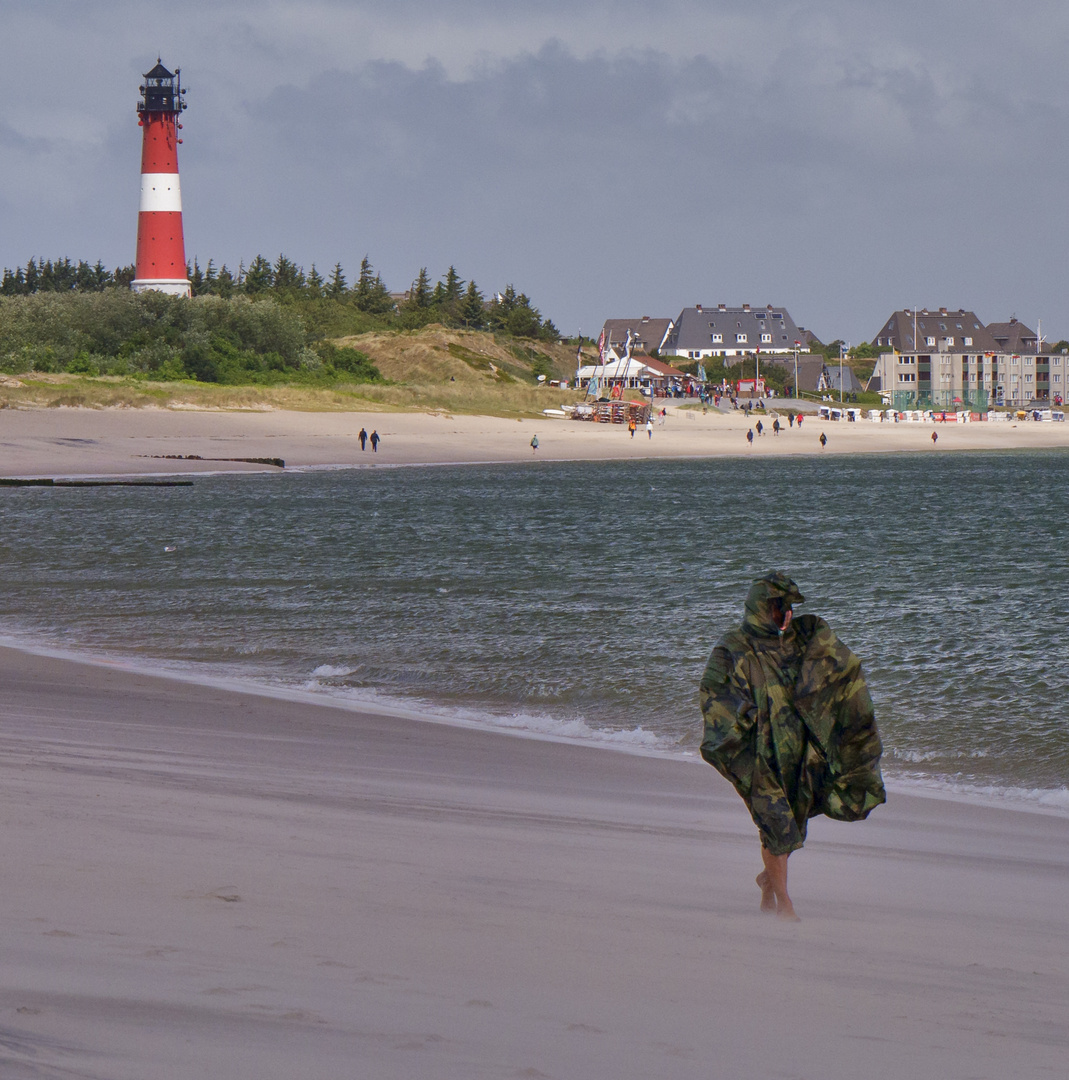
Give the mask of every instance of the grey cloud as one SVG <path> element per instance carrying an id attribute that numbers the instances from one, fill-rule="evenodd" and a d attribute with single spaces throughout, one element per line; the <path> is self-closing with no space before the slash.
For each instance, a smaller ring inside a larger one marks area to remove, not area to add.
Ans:
<path id="1" fill-rule="evenodd" d="M 796 4 L 526 4 L 334 3 L 214 4 L 189 0 L 180 18 L 137 24 L 135 4 L 71 5 L 69 26 L 45 38 L 55 69 L 92 71 L 92 93 L 70 102 L 9 39 L 0 49 L 0 89 L 5 96 L 0 167 L 0 262 L 11 265 L 37 253 L 130 261 L 136 203 L 138 134 L 132 108 L 139 76 L 162 48 L 166 62 L 181 64 L 191 90 L 182 163 L 188 251 L 234 263 L 259 251 L 353 269 L 367 251 L 392 287 L 404 287 L 423 264 L 439 275 L 452 262 L 487 287 L 515 281 L 565 329 L 591 329 L 610 313 L 672 314 L 693 301 L 776 300 L 819 334 L 870 337 L 891 308 L 908 302 L 965 304 L 992 318 L 1040 310 L 1046 321 L 1062 318 L 1059 254 L 1066 240 L 1059 187 L 1066 110 L 1054 57 L 1064 43 L 1066 15 L 1047 4 L 1024 2 L 1010 19 L 982 2 L 963 20 L 958 5 Z M 15 35 L 40 34 L 51 3 L 35 21 L 23 11 L 10 24 Z M 1029 43 L 1026 30 L 1045 24 L 1044 39 Z"/>

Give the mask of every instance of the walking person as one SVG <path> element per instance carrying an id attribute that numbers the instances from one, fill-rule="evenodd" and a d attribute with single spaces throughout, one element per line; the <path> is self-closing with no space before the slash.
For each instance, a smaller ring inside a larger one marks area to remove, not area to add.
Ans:
<path id="1" fill-rule="evenodd" d="M 631 438 L 633 439 L 635 434 L 636 428 L 636 422 L 634 417 L 630 415 L 628 422 L 628 428 Z"/>
<path id="2" fill-rule="evenodd" d="M 539 442 L 537 434 L 536 434 L 531 437 L 530 444 L 533 454 L 537 454 L 539 446 Z"/>
<path id="3" fill-rule="evenodd" d="M 378 446 L 381 439 L 376 430 L 373 430 L 370 436 L 370 441 L 374 452 L 377 453 Z"/>
<path id="4" fill-rule="evenodd" d="M 368 439 L 368 435 L 365 429 L 362 427 L 358 435 L 362 451 L 366 450 L 366 444 Z"/>
<path id="5" fill-rule="evenodd" d="M 763 425 L 761 420 L 759 419 L 756 424 L 756 431 L 758 435 L 763 435 Z"/>
<path id="6" fill-rule="evenodd" d="M 746 437 L 748 443 L 751 448 L 754 440 L 754 433 L 752 428 L 748 430 Z"/>
<path id="7" fill-rule="evenodd" d="M 777 417 L 773 423 L 773 432 L 775 438 L 780 432 L 780 423 Z"/>
<path id="8" fill-rule="evenodd" d="M 882 747 L 860 661 L 840 640 L 824 619 L 809 614 L 794 618 L 792 606 L 805 602 L 797 586 L 786 574 L 775 571 L 754 582 L 746 598 L 743 624 L 725 634 L 713 649 L 699 686 L 704 735 L 700 750 L 703 759 L 729 780 L 746 803 L 760 836 L 762 869 L 755 880 L 761 891 L 760 910 L 797 921 L 787 887 L 788 855 L 804 846 L 808 819 L 822 814 L 843 821 L 859 821 L 886 800 L 879 764 Z"/>
<path id="9" fill-rule="evenodd" d="M 653 426 L 652 417 L 648 417 L 645 427 L 649 440 L 652 440 Z"/>
<path id="10" fill-rule="evenodd" d="M 823 449 L 825 448 L 827 443 L 827 439 L 826 434 L 822 432 L 819 438 L 819 441 Z"/>
<path id="11" fill-rule="evenodd" d="M 933 447 L 937 443 L 938 439 L 938 433 L 933 430 L 931 436 L 931 440 L 933 443 Z"/>

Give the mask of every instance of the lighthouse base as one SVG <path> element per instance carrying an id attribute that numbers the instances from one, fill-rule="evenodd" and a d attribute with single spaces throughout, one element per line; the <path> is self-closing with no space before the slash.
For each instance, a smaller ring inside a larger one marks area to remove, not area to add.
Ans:
<path id="1" fill-rule="evenodd" d="M 169 295 L 191 297 L 191 282 L 187 279 L 136 279 L 131 282 L 130 287 L 134 292 L 158 291 Z"/>

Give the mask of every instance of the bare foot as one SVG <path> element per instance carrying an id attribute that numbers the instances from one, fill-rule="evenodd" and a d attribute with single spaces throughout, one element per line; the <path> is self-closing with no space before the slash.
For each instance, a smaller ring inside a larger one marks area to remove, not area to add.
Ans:
<path id="1" fill-rule="evenodd" d="M 774 890 L 767 872 L 763 870 L 756 878 L 756 882 L 761 890 L 761 896 L 760 911 L 772 913 L 777 911 L 777 904 Z"/>
<path id="2" fill-rule="evenodd" d="M 787 890 L 787 862 L 790 854 L 773 855 L 762 846 L 762 859 L 765 868 L 762 874 L 758 876 L 757 881 L 762 890 L 762 910 L 772 910 L 773 906 L 779 918 L 789 921 L 800 921 L 795 912 Z M 773 905 L 766 906 L 767 892 L 772 893 Z"/>
<path id="3" fill-rule="evenodd" d="M 790 901 L 785 904 L 777 904 L 777 917 L 782 920 L 794 922 L 801 922 L 800 918 L 796 913 Z"/>

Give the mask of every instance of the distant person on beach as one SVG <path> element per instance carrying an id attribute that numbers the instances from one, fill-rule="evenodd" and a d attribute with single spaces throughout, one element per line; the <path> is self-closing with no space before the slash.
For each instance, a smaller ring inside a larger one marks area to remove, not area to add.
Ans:
<path id="1" fill-rule="evenodd" d="M 788 420 L 789 426 L 793 428 L 794 424 L 794 413 L 788 413 Z"/>
<path id="2" fill-rule="evenodd" d="M 362 451 L 366 450 L 366 445 L 368 437 L 366 430 L 362 427 L 358 435 L 358 438 L 360 442 Z"/>
<path id="3" fill-rule="evenodd" d="M 938 433 L 935 431 L 933 431 L 931 437 L 934 446 L 938 440 Z"/>
<path id="4" fill-rule="evenodd" d="M 775 571 L 754 582 L 747 597 L 742 625 L 724 635 L 713 650 L 699 685 L 704 728 L 700 755 L 730 781 L 744 800 L 760 834 L 763 868 L 756 880 L 761 892 L 760 909 L 795 921 L 797 917 L 787 890 L 787 863 L 790 853 L 804 846 L 808 819 L 821 814 L 843 821 L 861 820 L 886 799 L 879 764 L 882 748 L 860 661 L 837 637 L 825 620 L 814 615 L 793 616 L 793 607 L 805 599 L 788 575 Z"/>
<path id="5" fill-rule="evenodd" d="M 775 437 L 780 433 L 781 427 L 778 417 L 773 423 L 773 433 Z"/>
<path id="6" fill-rule="evenodd" d="M 759 436 L 763 434 L 763 425 L 760 419 L 756 422 L 756 431 Z"/>
<path id="7" fill-rule="evenodd" d="M 648 417 L 646 424 L 646 428 L 648 439 L 652 440 L 653 426 L 652 417 Z"/>
<path id="8" fill-rule="evenodd" d="M 822 449 L 826 447 L 827 442 L 827 438 L 826 434 L 822 432 L 819 438 L 819 441 L 822 447 Z"/>
<path id="9" fill-rule="evenodd" d="M 370 441 L 372 445 L 373 452 L 377 453 L 377 449 L 380 441 L 381 441 L 380 437 L 377 432 L 377 430 L 373 430 L 370 436 Z"/>
<path id="10" fill-rule="evenodd" d="M 636 428 L 636 422 L 633 416 L 628 419 L 628 428 L 631 438 L 633 439 L 635 434 Z"/>
<path id="11" fill-rule="evenodd" d="M 749 429 L 746 436 L 748 444 L 752 446 L 754 439 L 754 434 L 753 429 Z"/>
<path id="12" fill-rule="evenodd" d="M 530 441 L 530 445 L 532 449 L 532 453 L 535 454 L 537 453 L 539 446 L 539 442 L 537 434 L 532 436 Z"/>

